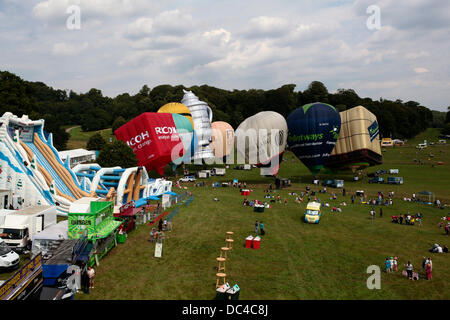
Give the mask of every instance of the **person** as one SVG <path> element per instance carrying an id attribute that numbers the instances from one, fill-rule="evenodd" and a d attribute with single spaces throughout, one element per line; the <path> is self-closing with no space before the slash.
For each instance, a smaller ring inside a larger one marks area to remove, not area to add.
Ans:
<path id="1" fill-rule="evenodd" d="M 400 224 L 402 224 L 403 220 L 403 215 L 400 215 L 399 218 Z"/>
<path id="2" fill-rule="evenodd" d="M 380 217 L 381 218 L 383 214 L 383 211 L 381 207 L 380 209 L 380 213 L 379 211 Z"/>
<path id="3" fill-rule="evenodd" d="M 158 231 L 161 232 L 163 228 L 163 220 L 161 219 L 159 219 L 158 226 Z"/>
<path id="4" fill-rule="evenodd" d="M 87 274 L 89 278 L 89 288 L 92 288 L 93 290 L 94 286 L 95 270 L 90 266 L 89 265 L 87 272 Z"/>
<path id="5" fill-rule="evenodd" d="M 261 221 L 259 225 L 260 231 L 260 232 L 262 236 L 266 234 L 265 233 L 263 221 Z"/>
<path id="6" fill-rule="evenodd" d="M 431 280 L 432 278 L 432 267 L 431 262 L 428 262 L 425 267 L 426 278 L 427 280 Z"/>
<path id="7" fill-rule="evenodd" d="M 394 258 L 392 257 L 391 256 L 389 261 L 390 263 L 390 271 L 392 272 L 394 269 Z"/>
<path id="8" fill-rule="evenodd" d="M 343 195 L 345 198 L 346 195 L 346 191 L 344 187 L 343 189 Z"/>
<path id="9" fill-rule="evenodd" d="M 167 224 L 168 222 L 166 218 L 163 223 L 163 230 L 167 230 Z"/>
<path id="10" fill-rule="evenodd" d="M 412 280 L 413 270 L 413 266 L 409 260 L 408 263 L 405 265 L 406 267 L 407 274 L 409 279 Z"/>
<path id="11" fill-rule="evenodd" d="M 395 256 L 393 261 L 394 263 L 393 270 L 397 272 L 398 270 L 398 258 L 396 257 Z"/>
<path id="12" fill-rule="evenodd" d="M 90 279 L 88 275 L 88 270 L 86 269 L 82 274 L 81 282 L 82 286 L 82 292 L 86 294 L 89 294 L 90 290 Z"/>
<path id="13" fill-rule="evenodd" d="M 375 212 L 373 208 L 372 208 L 370 212 L 371 218 L 373 221 L 375 217 Z"/>
<path id="14" fill-rule="evenodd" d="M 257 220 L 255 222 L 255 233 L 258 234 L 258 230 L 259 224 Z"/>
<path id="15" fill-rule="evenodd" d="M 427 260 L 426 257 L 423 257 L 422 263 L 422 267 L 425 272 L 425 268 Z"/>
<path id="16" fill-rule="evenodd" d="M 354 204 L 355 198 L 353 194 L 352 193 L 351 200 L 352 204 Z"/>
<path id="17" fill-rule="evenodd" d="M 385 265 L 386 271 L 388 274 L 391 270 L 390 260 L 387 258 L 385 260 Z"/>

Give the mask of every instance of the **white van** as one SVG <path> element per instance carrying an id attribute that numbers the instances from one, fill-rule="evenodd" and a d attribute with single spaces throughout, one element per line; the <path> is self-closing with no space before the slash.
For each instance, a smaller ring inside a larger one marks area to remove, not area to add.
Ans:
<path id="1" fill-rule="evenodd" d="M 24 251 L 26 249 L 31 249 L 32 237 L 38 232 L 43 230 L 51 225 L 56 224 L 57 220 L 56 210 L 56 206 L 34 206 L 12 212 L 5 216 L 3 225 L 0 225 L 0 237 L 14 250 L 20 252 Z"/>
<path id="2" fill-rule="evenodd" d="M 8 269 L 12 269 L 18 267 L 20 262 L 20 258 L 18 254 L 11 249 L 1 237 L 0 240 L 0 271 L 2 271 Z"/>

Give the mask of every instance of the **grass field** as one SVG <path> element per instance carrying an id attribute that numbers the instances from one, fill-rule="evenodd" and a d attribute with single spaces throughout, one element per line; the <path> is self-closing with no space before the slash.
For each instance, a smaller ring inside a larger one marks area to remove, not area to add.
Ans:
<path id="1" fill-rule="evenodd" d="M 449 239 L 438 226 L 439 219 L 449 212 L 427 205 L 405 202 L 399 198 L 426 189 L 432 191 L 445 203 L 450 203 L 449 146 L 438 146 L 418 151 L 413 146 L 427 136 L 429 141 L 436 141 L 437 130 L 429 130 L 404 146 L 384 151 L 384 164 L 370 170 L 398 168 L 405 181 L 402 186 L 372 185 L 365 180 L 354 182 L 351 174 L 337 176 L 344 177 L 348 194 L 360 188 L 370 194 L 376 194 L 378 190 L 397 192 L 393 207 L 383 207 L 384 214 L 373 221 L 369 219 L 370 206 L 358 204 L 343 206 L 343 213 L 332 213 L 329 208 L 325 208 L 319 225 L 303 224 L 302 217 L 307 203 L 296 204 L 289 192 L 300 192 L 311 183 L 312 177 L 303 166 L 289 153 L 283 163 L 279 176 L 292 179 L 292 187 L 278 191 L 283 200 L 288 199 L 287 205 L 275 203 L 263 213 L 254 213 L 251 208 L 242 206 L 243 197 L 236 188 L 211 188 L 212 181 L 229 181 L 235 178 L 246 182 L 254 190 L 250 198 L 263 200 L 263 191 L 273 179 L 259 177 L 259 168 L 248 171 L 227 170 L 227 177 L 207 179 L 205 187 L 196 187 L 191 183 L 186 185 L 196 199 L 188 206 L 180 206 L 180 212 L 173 218 L 174 230 L 168 233 L 169 239 L 164 243 L 162 258 L 154 258 L 154 245 L 148 241 L 149 226 L 141 226 L 130 234 L 125 244 L 121 244 L 107 255 L 97 268 L 96 285 L 89 295 L 78 294 L 76 299 L 149 299 L 154 300 L 177 299 L 211 299 L 215 297 L 216 259 L 225 243 L 225 231 L 234 231 L 234 249 L 229 253 L 226 265 L 227 280 L 233 286 L 236 282 L 241 288 L 241 299 L 412 299 L 450 299 L 450 254 L 433 254 L 433 280 L 409 281 L 399 273 L 387 274 L 382 270 L 380 290 L 369 290 L 366 286 L 368 265 L 378 265 L 383 270 L 384 259 L 389 256 L 398 256 L 400 271 L 408 260 L 423 274 L 420 266 L 423 256 L 429 256 L 428 249 L 435 243 L 450 245 Z M 256 219 L 264 221 L 266 232 L 259 250 L 244 249 L 245 237 L 254 234 L 254 223 Z M 424 217 L 422 227 L 393 224 L 389 216 L 409 212 L 421 212 Z M 327 199 L 331 206 L 344 200 L 350 203 L 349 195 L 344 199 L 339 191 L 337 201 Z M 443 161 L 445 165 L 432 167 L 432 162 Z M 421 159 L 427 164 L 417 165 L 413 158 Z M 428 160 L 429 152 L 435 153 L 435 157 Z"/>
<path id="2" fill-rule="evenodd" d="M 65 129 L 69 129 L 70 138 L 67 144 L 67 150 L 70 150 L 80 148 L 85 148 L 88 141 L 91 136 L 98 132 L 100 132 L 103 138 L 108 142 L 109 142 L 111 138 L 113 142 L 117 139 L 113 136 L 111 128 L 97 131 L 90 131 L 86 132 L 82 131 L 80 126 L 73 126 L 66 126 Z"/>
<path id="3" fill-rule="evenodd" d="M 336 190 L 338 197 L 337 201 L 330 200 L 328 195 L 319 194 L 319 198 L 326 201 L 332 206 L 345 200 L 348 204 L 341 213 L 332 213 L 330 208 L 325 208 L 320 223 L 316 225 L 304 224 L 302 220 L 307 201 L 297 204 L 289 193 L 303 191 L 308 184 L 316 191 L 320 188 L 311 186 L 312 175 L 291 153 L 287 153 L 281 166 L 280 177 L 292 179 L 292 186 L 278 192 L 283 200 L 288 199 L 287 205 L 275 203 L 263 213 L 255 213 L 251 208 L 242 206 L 243 197 L 236 188 L 211 188 L 211 182 L 236 180 L 245 181 L 254 191 L 249 198 L 263 200 L 264 191 L 274 179 L 261 177 L 258 169 L 243 171 L 228 169 L 225 177 L 215 177 L 205 180 L 206 187 L 195 187 L 193 183 L 184 183 L 196 198 L 189 206 L 179 205 L 179 212 L 172 220 L 174 226 L 163 246 L 162 258 L 153 258 L 155 245 L 148 241 L 149 226 L 140 226 L 129 234 L 127 241 L 112 250 L 96 268 L 95 288 L 89 295 L 77 294 L 76 299 L 89 300 L 115 299 L 174 300 L 194 299 L 207 300 L 215 298 L 216 260 L 224 243 L 226 231 L 234 231 L 234 248 L 228 255 L 226 265 L 227 281 L 233 286 L 236 282 L 241 288 L 240 299 L 274 300 L 322 299 L 450 299 L 450 254 L 433 254 L 433 280 L 410 281 L 399 273 L 387 274 L 383 271 L 385 257 L 395 256 L 399 257 L 399 270 L 409 259 L 420 274 L 422 257 L 431 255 L 427 250 L 435 243 L 450 245 L 450 240 L 438 226 L 439 219 L 449 213 L 449 209 L 441 210 L 429 205 L 405 202 L 401 199 L 423 190 L 431 190 L 444 203 L 450 204 L 450 146 L 433 146 L 419 151 L 413 147 L 424 140 L 437 141 L 438 130 L 431 129 L 408 142 L 406 146 L 389 149 L 383 152 L 383 165 L 367 170 L 371 172 L 381 169 L 397 168 L 406 182 L 401 186 L 367 184 L 367 178 L 354 182 L 351 173 L 339 174 L 332 178 L 344 178 L 347 195 L 344 199 L 340 190 L 329 188 L 329 192 Z M 395 190 L 394 206 L 383 207 L 383 218 L 378 217 L 372 222 L 369 218 L 370 205 L 350 204 L 350 193 L 362 189 L 371 197 L 381 190 L 386 194 Z M 254 223 L 256 219 L 264 221 L 266 232 L 259 250 L 244 249 L 245 237 L 254 234 Z M 423 216 L 423 227 L 392 224 L 390 215 L 421 212 Z M 381 290 L 368 290 L 366 268 L 377 264 L 381 269 Z M 420 165 L 413 159 L 421 159 L 426 164 Z M 320 180 L 332 177 L 327 175 L 319 175 Z M 442 161 L 444 165 L 435 165 L 438 161 Z M 184 190 L 174 189 L 178 194 Z"/>

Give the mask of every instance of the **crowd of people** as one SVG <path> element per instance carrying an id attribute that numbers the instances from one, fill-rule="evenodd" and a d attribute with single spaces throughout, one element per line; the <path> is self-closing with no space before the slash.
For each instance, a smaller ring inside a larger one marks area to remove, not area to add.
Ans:
<path id="1" fill-rule="evenodd" d="M 413 265 L 410 260 L 404 265 L 405 269 L 402 273 L 406 277 L 411 280 L 418 280 L 423 277 L 428 280 L 432 280 L 432 273 L 433 263 L 431 258 L 423 257 L 422 264 L 422 268 L 423 272 L 422 276 L 415 270 Z M 398 257 L 386 257 L 384 264 L 386 273 L 397 272 L 398 270 Z"/>

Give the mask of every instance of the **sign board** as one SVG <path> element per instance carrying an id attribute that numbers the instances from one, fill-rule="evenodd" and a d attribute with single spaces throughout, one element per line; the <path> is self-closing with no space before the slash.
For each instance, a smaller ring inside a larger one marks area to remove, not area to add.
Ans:
<path id="1" fill-rule="evenodd" d="M 27 289 L 27 287 L 33 288 L 41 282 L 42 282 L 42 254 L 39 254 L 32 259 L 26 264 L 10 278 L 0 286 L 0 300 L 10 300 L 19 299 L 24 295 L 20 294 Z"/>
<path id="2" fill-rule="evenodd" d="M 155 246 L 155 252 L 154 257 L 161 258 L 162 254 L 162 244 L 161 242 L 157 242 Z"/>
<path id="3" fill-rule="evenodd" d="M 168 194 L 163 194 L 162 197 L 162 204 L 163 208 L 169 207 L 171 206 L 170 199 L 170 195 Z"/>

